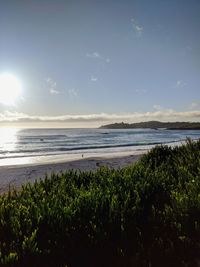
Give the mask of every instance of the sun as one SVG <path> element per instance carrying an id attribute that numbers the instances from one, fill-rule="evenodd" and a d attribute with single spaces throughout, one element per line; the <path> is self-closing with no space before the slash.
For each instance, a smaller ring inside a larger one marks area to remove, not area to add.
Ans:
<path id="1" fill-rule="evenodd" d="M 4 105 L 10 106 L 15 105 L 16 102 L 20 95 L 22 90 L 22 86 L 21 83 L 17 77 L 12 74 L 8 73 L 4 73 L 0 74 L 0 103 Z"/>

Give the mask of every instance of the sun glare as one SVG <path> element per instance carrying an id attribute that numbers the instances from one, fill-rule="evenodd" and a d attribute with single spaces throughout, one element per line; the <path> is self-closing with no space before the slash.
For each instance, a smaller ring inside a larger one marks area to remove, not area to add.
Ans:
<path id="1" fill-rule="evenodd" d="M 15 105 L 17 98 L 20 96 L 22 88 L 21 83 L 15 76 L 9 73 L 4 73 L 0 74 L 0 103 L 4 105 L 10 106 Z"/>

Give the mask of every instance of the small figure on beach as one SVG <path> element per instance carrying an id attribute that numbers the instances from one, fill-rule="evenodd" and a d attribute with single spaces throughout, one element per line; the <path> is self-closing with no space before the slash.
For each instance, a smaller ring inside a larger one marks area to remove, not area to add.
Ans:
<path id="1" fill-rule="evenodd" d="M 84 156 L 84 154 L 82 154 L 82 159 Z"/>

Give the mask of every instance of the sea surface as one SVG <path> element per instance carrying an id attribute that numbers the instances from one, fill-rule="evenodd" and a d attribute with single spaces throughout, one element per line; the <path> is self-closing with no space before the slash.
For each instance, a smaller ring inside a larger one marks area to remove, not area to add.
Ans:
<path id="1" fill-rule="evenodd" d="M 125 129 L 121 130 L 117 129 L 60 129 L 26 129 L 0 128 L 0 166 L 16 164 L 23 164 L 35 162 L 39 162 L 45 159 L 51 160 L 58 156 L 63 158 L 66 157 L 70 158 L 78 157 L 82 158 L 90 155 L 97 156 L 108 153 L 115 153 L 131 151 L 138 151 L 151 148 L 156 145 L 161 144 L 165 144 L 174 145 L 179 144 L 184 141 L 188 137 L 195 139 L 200 138 L 200 130 L 189 130 L 141 129 Z"/>

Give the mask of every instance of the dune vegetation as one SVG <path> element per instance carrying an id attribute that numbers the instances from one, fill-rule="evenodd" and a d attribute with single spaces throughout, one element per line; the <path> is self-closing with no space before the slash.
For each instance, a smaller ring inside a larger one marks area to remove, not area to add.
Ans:
<path id="1" fill-rule="evenodd" d="M 117 170 L 102 168 L 94 172 L 86 172 L 70 171 L 57 175 L 53 174 L 44 180 L 38 181 L 33 184 L 25 184 L 20 191 L 10 190 L 7 194 L 0 196 L 0 266 L 4 266 L 71 267 L 130 266 L 177 266 L 199 266 L 200 258 L 200 140 L 195 142 L 188 140 L 187 144 L 177 147 L 157 146 L 141 158 L 137 163 L 125 168 Z"/>

